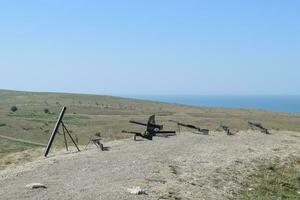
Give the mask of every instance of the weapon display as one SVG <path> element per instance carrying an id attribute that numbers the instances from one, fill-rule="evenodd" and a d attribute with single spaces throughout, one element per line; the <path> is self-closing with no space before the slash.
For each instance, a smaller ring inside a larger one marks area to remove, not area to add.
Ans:
<path id="1" fill-rule="evenodd" d="M 134 134 L 134 139 L 135 141 L 137 136 L 140 137 L 150 140 L 152 140 L 153 136 L 165 137 L 172 136 L 176 135 L 176 131 L 162 131 L 163 127 L 163 125 L 156 124 L 155 119 L 155 115 L 151 115 L 153 116 L 150 116 L 148 121 L 147 123 L 131 120 L 128 122 L 130 123 L 139 125 L 147 127 L 146 128 L 146 129 L 143 133 L 134 131 L 129 131 L 123 130 L 122 133 L 127 133 Z"/>
<path id="2" fill-rule="evenodd" d="M 62 120 L 64 116 L 65 110 L 66 112 L 66 107 L 63 107 L 58 118 L 48 142 L 44 156 L 47 157 L 47 156 L 49 152 L 55 137 L 58 132 L 60 125 L 61 125 L 63 133 L 65 144 L 67 150 L 68 152 L 68 146 L 66 136 L 67 133 L 71 140 L 74 144 L 79 152 L 80 152 L 80 150 L 77 145 L 75 141 L 69 131 L 66 127 L 63 121 Z"/>
<path id="3" fill-rule="evenodd" d="M 101 136 L 95 135 L 93 136 L 91 136 L 89 137 L 89 141 L 85 148 L 85 150 L 86 150 L 88 146 L 91 142 L 102 151 L 104 151 L 104 147 L 102 143 L 100 142 L 101 138 Z"/>
<path id="4" fill-rule="evenodd" d="M 220 123 L 220 127 L 228 134 L 226 135 L 233 135 L 235 134 L 231 132 L 229 127 L 225 125 L 221 124 Z"/>
<path id="5" fill-rule="evenodd" d="M 265 128 L 259 123 L 248 122 L 248 123 L 251 128 L 251 129 L 258 128 L 261 132 L 266 134 L 270 134 L 267 128 Z"/>
<path id="6" fill-rule="evenodd" d="M 184 127 L 196 130 L 200 133 L 205 134 L 203 135 L 207 135 L 209 134 L 209 130 L 207 129 L 201 129 L 201 128 L 191 124 L 185 124 L 177 121 L 171 120 L 168 121 L 173 122 L 177 124 L 179 131 L 180 133 L 180 128 L 181 126 Z"/>

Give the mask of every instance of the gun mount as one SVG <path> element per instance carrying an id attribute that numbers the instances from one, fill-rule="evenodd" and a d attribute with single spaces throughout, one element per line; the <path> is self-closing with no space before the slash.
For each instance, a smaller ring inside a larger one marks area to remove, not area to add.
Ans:
<path id="1" fill-rule="evenodd" d="M 220 128 L 222 128 L 227 134 L 228 135 L 233 135 L 235 134 L 231 132 L 229 127 L 225 125 L 221 124 L 220 123 Z"/>
<path id="2" fill-rule="evenodd" d="M 147 123 L 131 120 L 128 122 L 130 123 L 139 125 L 147 127 L 146 128 L 146 129 L 143 133 L 134 131 L 130 131 L 122 130 L 122 133 L 127 133 L 134 134 L 134 139 L 135 141 L 137 136 L 140 137 L 150 140 L 152 140 L 153 136 L 165 137 L 172 136 L 176 135 L 176 131 L 162 131 L 163 127 L 163 125 L 156 124 L 155 119 L 155 115 L 151 115 L 153 116 L 150 116 Z"/>
<path id="3" fill-rule="evenodd" d="M 271 134 L 270 133 L 267 128 L 263 127 L 262 124 L 258 123 L 248 122 L 249 125 L 251 129 L 257 128 L 258 129 L 263 133 L 267 134 Z"/>
<path id="4" fill-rule="evenodd" d="M 90 136 L 89 139 L 89 141 L 85 148 L 86 150 L 88 146 L 91 142 L 102 151 L 104 151 L 104 147 L 102 143 L 100 142 L 101 138 L 101 136 L 99 135 L 93 135 L 95 136 Z"/>
<path id="5" fill-rule="evenodd" d="M 202 135 L 207 135 L 209 134 L 209 130 L 207 129 L 203 129 L 194 125 L 190 124 L 185 124 L 177 121 L 171 120 L 168 121 L 173 122 L 177 124 L 179 132 L 180 132 L 180 127 L 184 127 L 196 130 L 200 133 L 204 134 Z"/>

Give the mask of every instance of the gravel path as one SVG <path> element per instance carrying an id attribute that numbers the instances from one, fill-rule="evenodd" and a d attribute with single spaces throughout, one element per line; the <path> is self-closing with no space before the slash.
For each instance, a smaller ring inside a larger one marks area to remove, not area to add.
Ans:
<path id="1" fill-rule="evenodd" d="M 234 136 L 229 136 L 220 132 L 212 133 L 208 136 L 186 133 L 181 133 L 174 137 L 164 138 L 155 137 L 153 141 L 136 141 L 128 140 L 116 141 L 105 144 L 110 150 L 102 152 L 89 145 L 89 150 L 78 153 L 67 153 L 63 151 L 53 154 L 48 158 L 43 158 L 16 168 L 10 169 L 0 172 L 0 199 L 11 200 L 21 199 L 40 200 L 44 199 L 63 200 L 70 199 L 74 200 L 117 199 L 200 199 L 230 199 L 234 198 L 239 189 L 240 185 L 253 168 L 253 160 L 260 158 L 272 158 L 276 156 L 283 158 L 291 154 L 300 155 L 300 133 L 292 132 L 274 132 L 270 135 L 250 131 L 248 132 L 241 132 Z M 146 189 L 148 195 L 131 195 L 126 189 L 138 186 Z M 48 188 L 31 190 L 26 188 L 27 183 L 44 183 Z"/>

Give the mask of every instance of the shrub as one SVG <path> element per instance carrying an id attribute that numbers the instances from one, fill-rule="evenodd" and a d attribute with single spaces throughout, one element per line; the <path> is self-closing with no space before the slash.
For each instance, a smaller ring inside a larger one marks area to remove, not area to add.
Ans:
<path id="1" fill-rule="evenodd" d="M 47 108 L 45 108 L 44 111 L 44 113 L 49 114 L 50 114 L 50 110 Z"/>
<path id="2" fill-rule="evenodd" d="M 15 106 L 13 106 L 9 109 L 13 112 L 15 112 L 19 109 Z"/>

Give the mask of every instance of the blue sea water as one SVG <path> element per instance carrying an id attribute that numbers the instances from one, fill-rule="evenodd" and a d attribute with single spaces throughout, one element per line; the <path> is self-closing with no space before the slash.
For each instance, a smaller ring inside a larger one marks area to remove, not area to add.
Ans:
<path id="1" fill-rule="evenodd" d="M 150 100 L 170 103 L 174 103 L 190 105 L 197 106 L 214 107 L 235 108 L 257 109 L 264 110 L 284 112 L 288 112 L 300 114 L 300 96 L 274 96 L 270 95 L 266 96 L 210 96 L 212 95 L 206 96 L 199 96 L 177 95 L 146 95 L 142 96 L 130 96 L 128 97 L 146 100 Z"/>

